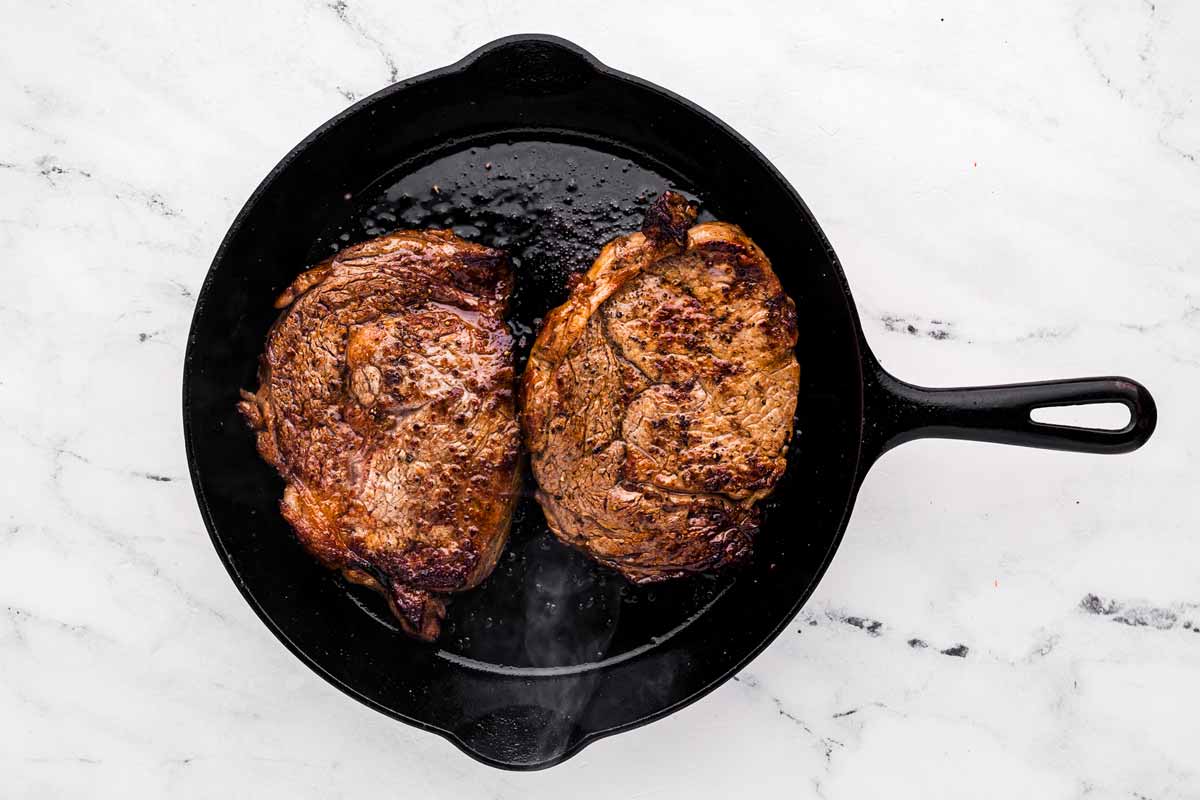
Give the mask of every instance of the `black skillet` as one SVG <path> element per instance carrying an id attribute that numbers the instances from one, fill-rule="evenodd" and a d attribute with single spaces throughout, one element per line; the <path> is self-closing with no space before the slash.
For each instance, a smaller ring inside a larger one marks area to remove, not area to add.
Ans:
<path id="1" fill-rule="evenodd" d="M 920 437 L 960 438 L 1093 453 L 1123 453 L 1143 445 L 1155 428 L 1155 404 L 1143 386 L 1125 378 L 1099 378 L 967 389 L 924 389 L 886 374 L 868 348 L 839 263 L 812 214 L 780 173 L 743 138 L 703 109 L 652 84 L 608 68 L 570 42 L 547 36 L 514 36 L 486 45 L 452 66 L 388 87 L 327 122 L 286 156 L 255 191 L 225 236 L 199 296 L 185 356 L 183 402 L 186 445 L 197 500 L 217 551 L 244 597 L 276 636 L 307 665 L 347 694 L 397 719 L 440 734 L 474 758 L 504 769 L 536 769 L 558 763 L 598 738 L 653 721 L 697 699 L 724 682 L 773 640 L 808 598 L 838 547 L 858 488 L 871 464 L 891 446 Z M 277 511 L 282 483 L 259 458 L 234 406 L 239 388 L 255 386 L 255 362 L 274 316 L 272 300 L 298 271 L 344 245 L 399 227 L 452 227 L 470 238 L 507 248 L 515 257 L 518 284 L 511 323 L 523 363 L 532 327 L 564 297 L 566 275 L 587 265 L 604 240 L 637 227 L 644 205 L 668 185 L 700 199 L 705 215 L 739 223 L 764 248 L 799 311 L 802 381 L 788 473 L 770 502 L 752 564 L 724 573 L 639 589 L 555 542 L 535 502 L 526 495 L 518 511 L 508 551 L 484 586 L 454 599 L 443 637 L 435 647 L 413 642 L 397 631 L 380 600 L 326 572 L 302 551 Z M 1126 428 L 1108 431 L 1034 423 L 1034 407 L 1119 402 L 1132 412 Z"/>

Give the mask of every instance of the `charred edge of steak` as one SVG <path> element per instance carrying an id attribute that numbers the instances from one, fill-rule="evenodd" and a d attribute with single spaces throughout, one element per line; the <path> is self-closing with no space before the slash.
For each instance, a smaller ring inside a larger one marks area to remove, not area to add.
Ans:
<path id="1" fill-rule="evenodd" d="M 408 635 L 430 643 L 437 639 L 441 631 L 441 626 L 447 614 L 447 598 L 422 589 L 416 589 L 393 579 L 376 565 L 361 557 L 351 556 L 351 563 L 343 567 L 342 573 L 349 581 L 369 586 L 382 594 L 394 616 Z"/>
<path id="2" fill-rule="evenodd" d="M 250 428 L 256 432 L 263 430 L 265 426 L 257 395 L 242 389 L 238 391 L 241 399 L 237 404 L 237 408 Z"/>
<path id="3" fill-rule="evenodd" d="M 672 241 L 682 247 L 686 246 L 688 231 L 698 216 L 698 205 L 676 192 L 666 191 L 655 201 L 647 211 L 642 226 L 642 232 L 647 238 L 658 241 Z"/>
<path id="4" fill-rule="evenodd" d="M 425 642 L 431 642 L 437 639 L 447 612 L 445 598 L 393 582 L 384 592 L 393 613 L 400 622 L 406 633 Z"/>

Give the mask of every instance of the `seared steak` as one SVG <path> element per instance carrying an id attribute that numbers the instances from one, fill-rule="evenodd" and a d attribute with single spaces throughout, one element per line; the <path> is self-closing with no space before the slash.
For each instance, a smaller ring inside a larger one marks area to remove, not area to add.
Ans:
<path id="1" fill-rule="evenodd" d="M 519 432 L 514 409 L 511 340 L 503 318 L 511 289 L 511 272 L 504 253 L 462 240 L 447 231 L 401 231 L 354 246 L 300 275 L 275 303 L 285 310 L 270 331 L 260 363 L 258 394 L 242 393 L 241 412 L 257 434 L 257 450 L 286 480 L 281 511 L 307 549 L 325 565 L 383 593 L 406 632 L 425 640 L 436 638 L 445 612 L 444 595 L 473 587 L 490 573 L 505 542 L 519 483 Z"/>
<path id="2" fill-rule="evenodd" d="M 555 535 L 637 582 L 650 582 L 719 567 L 747 556 L 760 521 L 756 503 L 771 492 L 784 471 L 798 389 L 799 367 L 794 352 L 797 336 L 795 309 L 761 250 L 737 226 L 716 221 L 692 226 L 697 212 L 682 196 L 668 192 L 649 210 L 642 231 L 610 241 L 562 305 L 549 315 L 534 345 L 522 383 L 522 418 L 541 505 Z"/>

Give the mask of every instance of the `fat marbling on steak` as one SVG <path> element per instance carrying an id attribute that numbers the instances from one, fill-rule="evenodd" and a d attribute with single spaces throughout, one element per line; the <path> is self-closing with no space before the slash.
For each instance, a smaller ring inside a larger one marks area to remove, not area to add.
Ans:
<path id="1" fill-rule="evenodd" d="M 284 311 L 270 330 L 260 363 L 258 393 L 243 392 L 239 409 L 257 434 L 257 450 L 287 481 L 280 508 L 306 548 L 327 566 L 383 593 L 406 632 L 427 641 L 437 637 L 445 611 L 445 595 L 475 586 L 490 573 L 505 542 L 519 486 L 519 429 L 515 413 L 511 340 L 503 318 L 511 289 L 511 272 L 504 253 L 460 239 L 448 231 L 400 231 L 349 248 L 299 276 L 275 304 Z"/>
<path id="2" fill-rule="evenodd" d="M 737 226 L 717 221 L 695 225 L 696 208 L 680 195 L 667 192 L 649 210 L 642 231 L 612 240 L 573 288 L 568 301 L 550 314 L 534 345 L 522 383 L 522 416 L 540 503 L 555 535 L 637 582 L 650 582 L 716 568 L 747 556 L 761 519 L 756 503 L 769 494 L 783 474 L 799 384 L 796 311 L 761 249 Z"/>

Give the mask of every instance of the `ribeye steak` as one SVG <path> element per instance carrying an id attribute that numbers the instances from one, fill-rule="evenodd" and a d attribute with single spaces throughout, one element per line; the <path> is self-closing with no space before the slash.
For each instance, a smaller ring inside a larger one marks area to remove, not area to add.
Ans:
<path id="1" fill-rule="evenodd" d="M 284 311 L 270 331 L 260 363 L 258 393 L 244 392 L 239 408 L 256 432 L 258 452 L 286 479 L 281 511 L 307 549 L 327 566 L 383 593 L 406 632 L 421 639 L 435 639 L 445 612 L 445 595 L 475 586 L 490 573 L 505 542 L 519 486 L 519 430 L 514 407 L 511 339 L 503 319 L 511 289 L 511 272 L 504 253 L 462 240 L 448 231 L 400 231 L 349 248 L 299 276 L 275 304 Z"/>
<path id="2" fill-rule="evenodd" d="M 784 472 L 799 384 L 795 308 L 759 247 L 737 226 L 717 221 L 693 225 L 697 210 L 680 195 L 667 192 L 650 208 L 641 232 L 617 238 L 605 246 L 588 272 L 574 285 L 568 300 L 549 315 L 534 345 L 522 383 L 522 419 L 538 485 L 537 495 L 553 533 L 636 582 L 651 582 L 730 564 L 748 555 L 761 516 L 755 504 L 770 493 Z"/>

